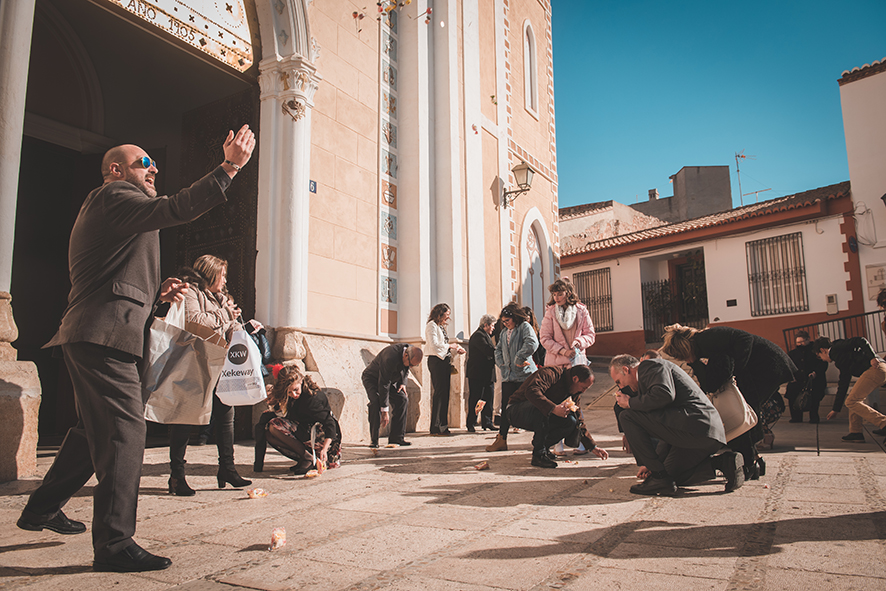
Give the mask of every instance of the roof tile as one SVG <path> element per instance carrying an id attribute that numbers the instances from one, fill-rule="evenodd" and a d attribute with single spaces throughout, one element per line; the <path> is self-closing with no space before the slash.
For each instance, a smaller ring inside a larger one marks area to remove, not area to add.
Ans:
<path id="1" fill-rule="evenodd" d="M 689 220 L 663 225 L 653 228 L 590 242 L 583 246 L 562 252 L 561 257 L 602 250 L 620 245 L 640 242 L 658 237 L 683 233 L 698 229 L 725 224 L 743 219 L 762 216 L 810 205 L 822 200 L 831 200 L 849 195 L 850 189 L 850 181 L 844 182 L 774 199 Z M 600 204 L 588 204 L 588 206 L 578 206 L 563 209 L 576 209 Z"/>

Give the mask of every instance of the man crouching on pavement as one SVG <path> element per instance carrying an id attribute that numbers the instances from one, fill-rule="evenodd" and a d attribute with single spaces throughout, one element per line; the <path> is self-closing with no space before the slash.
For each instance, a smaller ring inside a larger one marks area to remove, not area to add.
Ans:
<path id="1" fill-rule="evenodd" d="M 618 355 L 610 361 L 610 374 L 620 391 L 616 396 L 616 402 L 624 411 L 619 414 L 619 422 L 639 468 L 638 477 L 646 478 L 642 483 L 632 486 L 630 490 L 633 494 L 650 495 L 674 495 L 678 487 L 705 482 L 716 478 L 715 469 L 722 471 L 726 479 L 726 493 L 739 488 L 744 481 L 742 456 L 730 450 L 718 454 L 726 445 L 723 423 L 716 409 L 698 386 L 685 372 L 672 362 L 662 359 L 649 359 L 642 362 L 630 355 Z M 658 449 L 653 445 L 652 438 L 659 440 Z"/>
<path id="2" fill-rule="evenodd" d="M 605 450 L 598 448 L 586 429 L 578 409 L 580 395 L 594 383 L 594 377 L 590 367 L 582 365 L 571 367 L 542 367 L 523 382 L 521 386 L 512 394 L 506 411 L 512 426 L 532 431 L 534 435 L 532 440 L 533 452 L 531 464 L 536 467 L 555 468 L 558 464 L 548 448 L 562 439 L 571 447 L 578 447 L 582 442 L 586 449 L 605 460 L 609 455 Z"/>

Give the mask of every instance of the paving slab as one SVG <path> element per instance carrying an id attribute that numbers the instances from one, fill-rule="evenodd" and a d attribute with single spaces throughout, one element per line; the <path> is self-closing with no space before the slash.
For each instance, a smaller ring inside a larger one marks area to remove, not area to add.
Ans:
<path id="1" fill-rule="evenodd" d="M 506 589 L 629 590 L 861 590 L 886 588 L 886 453 L 866 428 L 867 444 L 853 445 L 839 439 L 848 431 L 845 418 L 820 425 L 777 423 L 775 449 L 765 452 L 767 474 L 732 493 L 724 493 L 722 480 L 681 489 L 674 498 L 635 496 L 628 491 L 636 481 L 637 464 L 622 450 L 609 399 L 589 397 L 584 406 L 589 429 L 612 457 L 604 462 L 592 455 L 568 456 L 557 469 L 531 468 L 531 433 L 511 433 L 508 452 L 485 452 L 495 434 L 458 432 L 448 439 L 410 433 L 413 446 L 372 450 L 359 441 L 344 444 L 344 465 L 313 480 L 290 475 L 291 461 L 271 451 L 261 474 L 252 472 L 250 442 L 239 442 L 235 449 L 241 475 L 270 493 L 266 498 L 248 499 L 245 489 L 218 488 L 215 477 L 217 455 L 213 446 L 188 449 L 188 481 L 198 492 L 191 498 L 168 495 L 168 448 L 146 449 L 136 539 L 147 549 L 174 559 L 167 571 L 136 574 L 93 573 L 90 535 L 62 536 L 48 531 L 27 533 L 14 526 L 28 495 L 40 482 L 35 478 L 0 485 L 0 589 L 113 589 L 122 591 L 375 590 L 489 591 Z M 91 523 L 93 480 L 65 506 L 67 516 Z M 288 545 L 269 552 L 270 533 L 276 526 L 286 528 Z M 42 449 L 38 463 L 41 475 L 52 462 L 52 449 Z M 474 469 L 485 460 L 490 469 Z"/>

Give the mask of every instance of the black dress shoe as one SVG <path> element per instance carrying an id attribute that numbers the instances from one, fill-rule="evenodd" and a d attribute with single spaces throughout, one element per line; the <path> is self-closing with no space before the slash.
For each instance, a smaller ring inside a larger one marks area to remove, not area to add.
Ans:
<path id="1" fill-rule="evenodd" d="M 412 445 L 412 443 L 403 439 L 399 440 L 397 440 L 389 441 L 389 444 L 393 444 L 399 446 L 408 446 Z"/>
<path id="2" fill-rule="evenodd" d="M 726 479 L 725 492 L 731 492 L 741 487 L 745 483 L 744 464 L 742 455 L 733 451 L 729 451 L 719 455 L 720 468 Z"/>
<path id="3" fill-rule="evenodd" d="M 371 443 L 370 441 L 369 448 L 372 449 L 378 449 L 379 445 L 380 444 L 376 441 L 372 441 Z"/>
<path id="4" fill-rule="evenodd" d="M 886 436 L 886 427 L 885 427 L 870 431 L 872 434 L 878 436 Z"/>
<path id="5" fill-rule="evenodd" d="M 630 492 L 634 494 L 656 496 L 656 495 L 673 496 L 677 493 L 677 488 L 673 480 L 669 478 L 658 478 L 650 476 L 645 479 L 642 483 L 635 485 L 630 488 Z"/>
<path id="6" fill-rule="evenodd" d="M 842 437 L 843 441 L 851 442 L 864 443 L 865 441 L 864 437 L 862 433 L 850 433 L 847 435 Z"/>
<path id="7" fill-rule="evenodd" d="M 146 551 L 134 543 L 123 550 L 107 558 L 93 561 L 93 569 L 97 572 L 138 572 L 163 570 L 171 566 L 171 559 L 154 555 Z"/>
<path id="8" fill-rule="evenodd" d="M 34 531 L 41 531 L 44 529 L 48 529 L 57 533 L 66 535 L 70 535 L 82 533 L 86 531 L 86 527 L 84 523 L 71 520 L 60 510 L 51 518 L 44 516 L 36 516 L 25 509 L 17 522 L 17 526 L 23 530 Z"/>
<path id="9" fill-rule="evenodd" d="M 543 453 L 534 453 L 532 457 L 531 464 L 532 466 L 544 468 L 555 468 L 558 466 L 557 462 L 550 458 L 547 454 Z"/>
<path id="10" fill-rule="evenodd" d="M 545 457 L 550 460 L 555 462 L 559 459 L 549 448 L 547 449 L 546 449 L 542 452 Z"/>
<path id="11" fill-rule="evenodd" d="M 194 496 L 197 492 L 191 488 L 183 477 L 179 479 L 170 477 L 168 484 L 169 493 L 178 496 Z"/>
<path id="12" fill-rule="evenodd" d="M 466 428 L 468 432 L 473 433 L 477 432 L 475 426 L 471 425 L 468 425 Z"/>

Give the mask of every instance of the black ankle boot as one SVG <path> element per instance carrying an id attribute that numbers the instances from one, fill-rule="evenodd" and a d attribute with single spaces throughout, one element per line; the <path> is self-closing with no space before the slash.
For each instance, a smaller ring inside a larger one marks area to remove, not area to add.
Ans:
<path id="1" fill-rule="evenodd" d="M 194 496 L 197 492 L 189 486 L 183 476 L 180 478 L 169 477 L 168 486 L 169 493 L 178 496 Z"/>
<path id="2" fill-rule="evenodd" d="M 220 467 L 217 474 L 217 479 L 219 488 L 224 488 L 226 484 L 230 484 L 235 488 L 240 488 L 252 484 L 252 481 L 240 477 L 235 468 L 224 468 Z"/>

